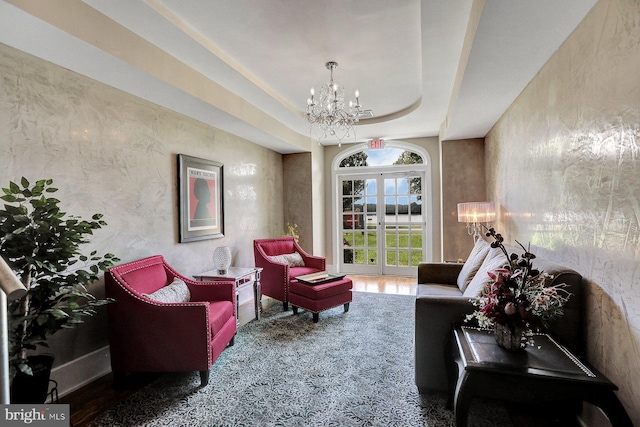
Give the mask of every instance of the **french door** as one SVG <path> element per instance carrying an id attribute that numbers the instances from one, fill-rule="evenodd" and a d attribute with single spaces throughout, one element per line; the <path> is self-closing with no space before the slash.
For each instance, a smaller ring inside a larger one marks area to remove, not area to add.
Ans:
<path id="1" fill-rule="evenodd" d="M 424 216 L 422 187 L 424 172 L 387 172 L 371 174 L 343 175 L 339 177 L 341 221 L 339 227 L 343 242 L 339 242 L 340 271 L 347 273 L 393 275 L 411 276 L 417 274 L 417 265 L 422 261 L 425 248 L 426 221 Z"/>

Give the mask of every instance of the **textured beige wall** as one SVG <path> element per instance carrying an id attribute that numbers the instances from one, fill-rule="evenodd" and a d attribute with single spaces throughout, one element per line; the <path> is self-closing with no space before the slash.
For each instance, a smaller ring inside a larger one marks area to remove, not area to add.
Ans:
<path id="1" fill-rule="evenodd" d="M 484 176 L 484 139 L 471 139 L 469 140 L 442 141 L 442 197 L 443 213 L 442 217 L 443 227 L 443 256 L 444 260 L 466 259 L 473 246 L 473 238 L 468 235 L 465 224 L 457 222 L 457 204 L 463 202 L 486 201 L 486 190 Z"/>
<path id="2" fill-rule="evenodd" d="M 0 44 L 0 161 L 0 186 L 7 186 L 10 180 L 19 180 L 23 175 L 32 181 L 43 178 L 53 178 L 63 207 L 72 214 L 88 216 L 96 212 L 103 213 L 108 226 L 95 234 L 92 246 L 100 252 L 112 252 L 126 261 L 154 254 L 163 254 L 175 268 L 188 276 L 212 268 L 212 254 L 216 246 L 228 245 L 232 248 L 234 266 L 254 265 L 252 246 L 253 238 L 279 236 L 283 229 L 283 191 L 282 158 L 279 154 L 61 68 Z M 225 238 L 178 244 L 177 157 L 179 153 L 224 162 Z M 107 344 L 103 313 L 79 329 L 62 333 L 53 349 L 59 365 Z M 95 284 L 95 293 L 103 293 L 102 284 Z"/>
<path id="3" fill-rule="evenodd" d="M 525 90 L 486 138 L 486 161 L 489 196 L 503 206 L 499 227 L 508 240 L 530 241 L 541 255 L 548 255 L 576 269 L 587 279 L 586 315 L 587 358 L 620 388 L 617 393 L 636 425 L 640 425 L 640 56 L 640 3 L 636 0 L 601 0 Z"/>
<path id="4" fill-rule="evenodd" d="M 290 154 L 283 156 L 283 181 L 285 190 L 284 199 L 284 219 L 285 233 L 288 224 L 297 226 L 299 237 L 299 242 L 302 248 L 309 253 L 313 253 L 313 224 L 312 169 L 311 165 L 312 161 L 312 157 L 311 153 L 300 153 L 298 154 Z"/>

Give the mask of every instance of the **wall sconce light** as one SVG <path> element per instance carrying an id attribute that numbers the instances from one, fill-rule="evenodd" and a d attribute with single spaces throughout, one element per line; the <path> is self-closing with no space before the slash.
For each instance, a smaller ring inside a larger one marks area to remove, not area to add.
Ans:
<path id="1" fill-rule="evenodd" d="M 466 202 L 466 203 L 457 203 L 458 222 L 462 222 L 466 223 L 467 230 L 468 234 L 473 236 L 475 242 L 480 236 L 480 224 L 485 223 L 487 227 L 490 227 L 490 223 L 494 221 L 496 217 L 495 206 L 494 202 Z"/>

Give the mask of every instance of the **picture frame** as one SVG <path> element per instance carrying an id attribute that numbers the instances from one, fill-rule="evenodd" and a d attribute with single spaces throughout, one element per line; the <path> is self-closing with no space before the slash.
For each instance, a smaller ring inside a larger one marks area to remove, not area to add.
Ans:
<path id="1" fill-rule="evenodd" d="M 223 163 L 219 162 L 190 156 L 178 153 L 179 220 L 179 242 L 183 243 L 224 237 Z"/>

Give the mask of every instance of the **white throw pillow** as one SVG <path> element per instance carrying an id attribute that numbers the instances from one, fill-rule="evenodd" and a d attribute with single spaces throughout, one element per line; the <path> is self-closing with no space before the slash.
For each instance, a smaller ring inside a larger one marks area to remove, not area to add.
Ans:
<path id="1" fill-rule="evenodd" d="M 306 266 L 302 257 L 299 252 L 295 252 L 290 254 L 284 254 L 271 256 L 270 259 L 276 262 L 289 265 L 291 267 Z"/>
<path id="2" fill-rule="evenodd" d="M 481 238 L 478 238 L 472 250 L 464 264 L 457 278 L 457 284 L 461 292 L 464 292 L 471 281 L 478 271 L 491 248 L 489 243 Z"/>
<path id="3" fill-rule="evenodd" d="M 142 294 L 145 296 L 156 301 L 166 303 L 177 303 L 190 301 L 190 292 L 185 282 L 179 278 L 175 278 L 171 284 L 167 285 L 150 294 Z"/>
<path id="4" fill-rule="evenodd" d="M 484 287 L 491 279 L 487 273 L 503 267 L 509 262 L 500 248 L 490 248 L 488 253 L 481 266 L 467 287 L 463 294 L 466 297 L 478 297 Z"/>

